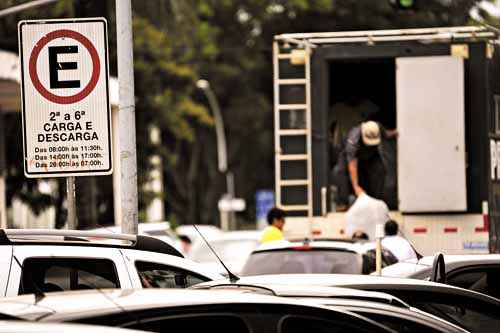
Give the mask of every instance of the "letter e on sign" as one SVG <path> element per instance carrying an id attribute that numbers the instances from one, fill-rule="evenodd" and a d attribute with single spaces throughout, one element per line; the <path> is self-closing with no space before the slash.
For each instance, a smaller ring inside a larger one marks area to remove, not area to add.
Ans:
<path id="1" fill-rule="evenodd" d="M 35 20 L 21 21 L 18 26 L 21 75 L 24 163 L 25 175 L 31 178 L 105 175 L 112 173 L 111 116 L 110 112 L 107 34 L 107 24 L 104 18 L 52 20 Z M 40 160 L 47 161 L 43 163 L 35 163 Z"/>

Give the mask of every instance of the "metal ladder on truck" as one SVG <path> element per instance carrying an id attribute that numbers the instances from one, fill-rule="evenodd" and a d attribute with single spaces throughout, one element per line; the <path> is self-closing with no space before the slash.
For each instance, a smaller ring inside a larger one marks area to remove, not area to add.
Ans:
<path id="1" fill-rule="evenodd" d="M 295 49 L 281 49 L 278 41 L 273 42 L 274 96 L 275 152 L 275 178 L 276 206 L 294 215 L 312 217 L 313 213 L 312 160 L 311 149 L 312 145 L 311 120 L 311 84 L 310 65 L 311 45 L 305 44 L 303 48 Z M 287 61 L 298 68 L 303 69 L 303 77 L 285 78 L 280 77 L 280 64 Z M 295 86 L 297 91 L 304 91 L 299 94 L 303 103 L 288 103 L 282 100 L 282 95 L 286 89 Z M 292 170 L 292 163 L 302 171 L 291 176 L 287 170 Z M 302 151 L 297 152 L 297 149 L 287 149 L 299 141 Z M 285 113 L 288 113 L 288 125 L 285 120 Z M 294 199 L 292 194 L 299 194 Z M 303 121 L 289 121 L 299 119 Z"/>

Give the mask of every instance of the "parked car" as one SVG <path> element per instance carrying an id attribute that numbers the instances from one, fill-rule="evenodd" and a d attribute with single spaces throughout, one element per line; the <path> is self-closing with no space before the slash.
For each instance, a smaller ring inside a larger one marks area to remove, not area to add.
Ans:
<path id="1" fill-rule="evenodd" d="M 483 293 L 500 299 L 500 255 L 496 254 L 480 254 L 478 255 L 444 255 L 445 279 L 446 283 L 455 286 Z M 382 276 L 409 278 L 427 280 L 431 278 L 434 260 L 434 256 L 427 256 L 417 260 L 410 260 L 401 262 L 385 267 L 382 271 Z"/>
<path id="2" fill-rule="evenodd" d="M 184 288 L 200 282 L 221 278 L 221 276 L 204 270 L 195 263 L 186 259 L 173 247 L 152 237 L 79 231 L 28 229 L 0 229 L 0 296 L 12 296 L 31 293 L 98 288 Z M 107 241 L 104 243 L 98 242 L 99 238 Z M 119 241 L 113 245 L 110 240 Z"/>
<path id="3" fill-rule="evenodd" d="M 46 323 L 38 323 L 22 321 L 0 321 L 0 333 L 87 333 L 91 332 L 108 333 L 147 333 L 144 331 L 133 330 L 109 327 L 88 325 L 76 324 Z"/>
<path id="4" fill-rule="evenodd" d="M 191 289 L 226 290 L 245 290 L 249 292 L 267 294 L 296 299 L 305 302 L 341 309 L 360 314 L 377 322 L 392 328 L 398 332 L 414 333 L 429 332 L 458 332 L 463 333 L 467 331 L 440 318 L 411 307 L 400 299 L 386 293 L 375 292 L 346 288 L 311 286 L 260 284 L 225 283 L 214 281 L 190 287 Z"/>
<path id="5" fill-rule="evenodd" d="M 286 274 L 298 274 L 302 273 L 325 274 L 335 273 L 348 274 L 369 274 L 375 270 L 375 242 L 354 242 L 342 240 L 302 240 L 300 241 L 280 241 L 265 243 L 252 252 L 241 271 L 241 275 Z M 382 249 L 382 263 L 384 267 L 398 261 L 390 251 Z"/>
<path id="6" fill-rule="evenodd" d="M 180 241 L 176 233 L 172 229 L 169 222 L 165 221 L 166 222 L 158 222 L 138 223 L 138 234 L 148 236 L 154 237 L 163 241 L 174 247 L 178 250 L 181 250 Z M 121 234 L 121 226 L 109 226 L 91 230 L 94 231 L 105 232 L 115 234 Z"/>
<path id="7" fill-rule="evenodd" d="M 353 333 L 364 332 L 395 332 L 382 325 L 356 314 L 310 304 L 304 304 L 297 301 L 280 297 L 256 294 L 243 291 L 153 290 L 120 290 L 116 289 L 53 293 L 39 300 L 33 294 L 0 300 L 0 312 L 16 316 L 23 319 L 47 322 L 69 322 L 137 329 L 155 332 L 184 332 L 215 331 L 219 333 L 281 332 L 285 333 L 334 332 L 344 331 Z"/>
<path id="8" fill-rule="evenodd" d="M 441 318 L 474 333 L 496 333 L 500 324 L 500 300 L 486 295 L 461 288 L 433 282 L 421 280 L 383 277 L 367 275 L 333 274 L 283 274 L 277 275 L 246 276 L 241 278 L 238 283 L 251 285 L 255 284 L 272 285 L 270 284 L 282 285 L 327 286 L 343 287 L 369 291 L 375 291 L 390 294 L 402 300 L 411 306 Z M 223 281 L 216 281 L 217 285 Z"/>
<path id="9" fill-rule="evenodd" d="M 241 270 L 251 252 L 259 245 L 261 231 L 232 231 L 230 232 L 225 232 L 215 237 L 208 240 L 210 244 L 217 254 L 223 261 L 226 266 L 230 269 L 232 273 L 238 274 Z M 196 262 L 200 263 L 200 267 L 222 274 L 226 274 L 226 272 L 211 250 L 210 250 L 205 242 L 199 241 L 192 249 L 188 257 Z"/>
<path id="10" fill-rule="evenodd" d="M 175 229 L 175 233 L 180 236 L 181 235 L 189 237 L 193 245 L 199 242 L 201 238 L 199 234 L 192 225 L 180 225 Z M 221 229 L 213 225 L 208 225 L 196 224 L 196 226 L 206 239 L 212 239 L 220 236 L 223 232 Z"/>

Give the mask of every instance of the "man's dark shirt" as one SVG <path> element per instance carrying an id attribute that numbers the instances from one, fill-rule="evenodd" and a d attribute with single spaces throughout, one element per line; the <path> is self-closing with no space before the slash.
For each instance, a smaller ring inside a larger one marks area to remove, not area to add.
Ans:
<path id="1" fill-rule="evenodd" d="M 350 130 L 347 135 L 345 146 L 345 152 L 346 158 L 348 163 L 354 160 L 365 161 L 369 160 L 374 157 L 374 155 L 378 154 L 378 146 L 367 146 L 363 143 L 362 139 L 361 130 L 361 126 L 359 125 Z"/>

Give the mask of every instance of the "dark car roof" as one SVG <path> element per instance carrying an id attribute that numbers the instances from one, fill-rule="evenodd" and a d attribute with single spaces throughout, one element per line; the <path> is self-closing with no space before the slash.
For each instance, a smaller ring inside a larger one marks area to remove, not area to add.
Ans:
<path id="1" fill-rule="evenodd" d="M 335 274 L 279 274 L 275 275 L 245 276 L 237 282 L 245 284 L 258 284 L 269 285 L 271 284 L 328 286 L 344 287 L 374 291 L 388 292 L 395 291 L 430 291 L 454 295 L 459 295 L 471 297 L 495 304 L 500 306 L 500 301 L 492 297 L 472 291 L 448 285 L 421 280 L 398 278 L 384 277 L 369 275 Z"/>
<path id="2" fill-rule="evenodd" d="M 250 293 L 219 291 L 204 291 L 163 289 L 144 289 L 132 290 L 106 289 L 104 290 L 92 290 L 57 292 L 48 293 L 39 301 L 35 295 L 26 295 L 0 299 L 0 312 L 23 319 L 34 319 L 42 316 L 50 321 L 66 320 L 72 318 L 81 318 L 132 310 L 139 309 L 148 309 L 189 305 L 214 304 L 229 302 L 237 303 L 244 302 L 276 302 L 278 298 Z"/>
<path id="3" fill-rule="evenodd" d="M 459 327 L 435 316 L 411 307 L 408 304 L 396 297 L 386 293 L 338 287 L 331 287 L 307 285 L 269 284 L 256 283 L 258 284 L 230 283 L 226 283 L 223 281 L 212 281 L 193 286 L 192 289 L 245 289 L 257 293 L 261 292 L 260 288 L 265 292 L 271 292 L 276 295 L 283 297 L 289 297 L 310 303 L 315 304 L 338 308 L 358 313 L 375 311 L 393 317 L 399 315 L 400 317 L 411 318 L 415 321 L 427 326 L 438 327 L 445 331 L 462 332 L 467 332 Z M 242 278 L 243 282 L 248 282 L 246 278 Z"/>
<path id="4" fill-rule="evenodd" d="M 273 296 L 261 295 L 244 291 L 210 290 L 140 289 L 136 290 L 116 289 L 108 289 L 104 290 L 92 290 L 48 293 L 41 299 L 33 295 L 27 295 L 0 299 L 0 313 L 4 313 L 21 319 L 54 322 L 68 321 L 93 322 L 88 319 L 139 310 L 151 310 L 163 308 L 176 308 L 211 305 L 220 306 L 227 308 L 236 304 L 250 304 L 256 306 L 267 306 L 271 305 L 288 306 L 295 306 L 321 313 L 321 311 L 333 311 L 342 316 L 346 316 L 344 320 L 358 318 L 382 329 L 386 328 L 359 315 L 342 310 L 336 310 L 312 304 L 305 304 L 296 300 Z"/>

